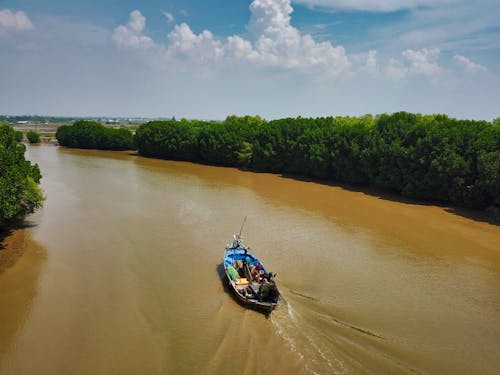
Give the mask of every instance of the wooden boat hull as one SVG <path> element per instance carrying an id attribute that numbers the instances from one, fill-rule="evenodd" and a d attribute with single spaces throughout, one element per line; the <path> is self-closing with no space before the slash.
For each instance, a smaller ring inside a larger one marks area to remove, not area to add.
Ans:
<path id="1" fill-rule="evenodd" d="M 259 311 L 266 313 L 271 313 L 277 305 L 277 301 L 276 303 L 270 302 L 263 302 L 251 300 L 243 296 L 238 290 L 234 282 L 230 277 L 226 270 L 225 272 L 226 277 L 229 287 L 236 298 L 240 303 L 246 307 Z"/>
<path id="2" fill-rule="evenodd" d="M 228 267 L 233 265 L 235 261 L 245 259 L 247 263 L 259 263 L 265 274 L 269 274 L 256 256 L 244 248 L 236 248 L 226 247 L 223 264 L 225 274 L 229 287 L 239 303 L 244 306 L 259 311 L 266 313 L 270 313 L 276 307 L 279 300 L 279 291 L 278 296 L 274 301 L 262 301 L 259 296 L 258 291 L 258 284 L 250 282 L 244 285 L 237 285 L 236 281 L 232 279 L 228 271 Z M 254 294 L 253 298 L 249 298 L 243 291 L 243 289 L 250 287 Z"/>

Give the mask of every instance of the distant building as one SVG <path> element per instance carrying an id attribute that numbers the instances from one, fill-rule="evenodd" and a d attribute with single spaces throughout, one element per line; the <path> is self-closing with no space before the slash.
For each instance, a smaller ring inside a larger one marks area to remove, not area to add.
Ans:
<path id="1" fill-rule="evenodd" d="M 28 124 L 28 121 L 17 121 L 17 124 L 21 125 L 25 125 Z"/>

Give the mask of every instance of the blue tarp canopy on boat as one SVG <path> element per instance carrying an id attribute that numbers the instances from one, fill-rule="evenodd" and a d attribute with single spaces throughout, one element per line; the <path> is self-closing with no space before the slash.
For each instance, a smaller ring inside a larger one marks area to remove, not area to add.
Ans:
<path id="1" fill-rule="evenodd" d="M 245 260 L 246 262 L 255 266 L 259 263 L 261 264 L 261 268 L 267 275 L 267 271 L 262 264 L 256 257 L 255 255 L 248 251 L 245 251 L 245 249 L 239 248 L 234 249 L 232 248 L 227 248 L 224 257 L 224 267 L 226 268 L 229 266 L 233 265 L 235 261 L 241 260 Z"/>

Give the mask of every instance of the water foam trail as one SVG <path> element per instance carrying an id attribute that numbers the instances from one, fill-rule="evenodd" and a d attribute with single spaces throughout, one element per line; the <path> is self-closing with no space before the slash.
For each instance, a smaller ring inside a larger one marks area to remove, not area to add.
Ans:
<path id="1" fill-rule="evenodd" d="M 330 373 L 339 374 L 345 372 L 345 368 L 340 360 L 336 359 L 330 349 L 321 347 L 318 343 L 323 335 L 320 331 L 308 324 L 306 319 L 303 318 L 300 313 L 293 308 L 291 304 L 283 298 L 279 309 L 275 310 L 271 316 L 271 320 L 276 329 L 278 334 L 287 342 L 291 351 L 295 353 L 301 361 L 306 360 L 307 362 L 303 364 L 306 372 L 314 374 Z M 312 334 L 307 334 L 307 332 L 312 332 Z"/>
<path id="2" fill-rule="evenodd" d="M 300 360 L 304 360 L 304 355 L 298 350 L 296 345 L 296 341 L 289 333 L 292 329 L 296 328 L 293 324 L 295 318 L 290 304 L 283 299 L 281 301 L 281 307 L 285 306 L 286 310 L 281 308 L 274 310 L 271 316 L 271 321 L 276 329 L 279 336 L 283 338 L 288 344 L 290 349 L 294 353 L 296 353 Z"/>

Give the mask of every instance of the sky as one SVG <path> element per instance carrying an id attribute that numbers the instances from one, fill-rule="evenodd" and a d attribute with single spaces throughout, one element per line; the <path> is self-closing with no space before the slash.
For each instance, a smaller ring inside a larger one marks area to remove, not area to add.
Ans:
<path id="1" fill-rule="evenodd" d="M 229 115 L 259 115 L 268 119 L 287 117 L 356 116 L 404 111 L 424 113 L 444 113 L 454 117 L 490 120 L 500 116 L 500 0 L 246 0 L 147 0 L 86 0 L 0 0 L 0 114 L 9 115 L 31 114 L 67 116 L 180 117 L 206 119 L 222 119 Z"/>

